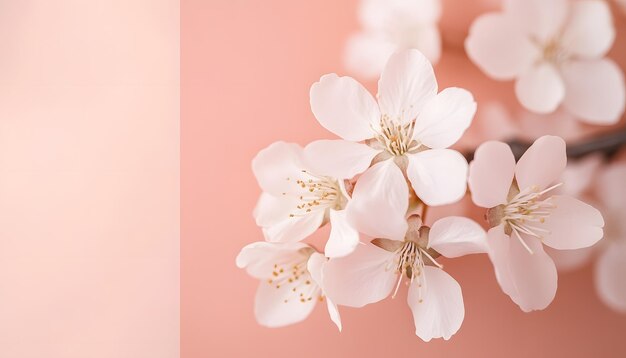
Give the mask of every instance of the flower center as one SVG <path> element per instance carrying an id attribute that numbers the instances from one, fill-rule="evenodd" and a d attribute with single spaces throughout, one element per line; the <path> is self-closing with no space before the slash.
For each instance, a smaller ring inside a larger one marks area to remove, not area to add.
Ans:
<path id="1" fill-rule="evenodd" d="M 491 216 L 496 213 L 495 218 L 490 218 L 490 222 L 496 218 L 496 224 L 505 223 L 505 233 L 515 235 L 530 254 L 532 252 L 520 235 L 522 233 L 537 238 L 541 240 L 549 231 L 538 226 L 538 224 L 543 224 L 550 215 L 552 210 L 556 207 L 551 201 L 551 197 L 543 199 L 544 195 L 562 185 L 562 182 L 541 191 L 538 186 L 532 186 L 524 189 L 513 196 L 505 206 L 497 207 L 495 211 L 491 212 Z"/>
<path id="2" fill-rule="evenodd" d="M 400 283 L 405 275 L 411 284 L 416 279 L 420 279 L 418 286 L 421 288 L 426 279 L 422 274 L 425 265 L 430 265 L 442 268 L 442 266 L 437 262 L 433 256 L 436 256 L 434 250 L 432 255 L 427 251 L 431 251 L 424 247 L 417 242 L 407 240 L 402 245 L 395 253 L 394 259 L 390 264 L 388 269 L 395 268 L 395 272 L 399 275 L 396 287 L 392 298 L 396 295 L 400 285 Z"/>
<path id="3" fill-rule="evenodd" d="M 306 176 L 302 179 L 298 179 L 293 182 L 299 187 L 300 194 L 298 197 L 298 204 L 293 212 L 289 214 L 290 217 L 303 216 L 318 210 L 325 210 L 328 208 L 340 209 L 343 204 L 343 197 L 337 181 L 325 176 L 317 176 L 305 170 L 301 170 Z M 287 180 L 291 180 L 289 177 Z"/>
<path id="4" fill-rule="evenodd" d="M 320 293 L 319 287 L 312 279 L 310 274 L 307 269 L 307 264 L 308 256 L 306 258 L 292 262 L 283 262 L 274 264 L 270 278 L 266 281 L 269 285 L 273 286 L 278 290 L 284 290 L 283 298 L 283 302 L 287 303 L 294 300 L 303 303 L 311 302 L 315 299 L 323 300 L 323 297 Z"/>
<path id="5" fill-rule="evenodd" d="M 557 40 L 553 40 L 543 47 L 543 58 L 547 61 L 552 63 L 556 65 L 559 65 L 565 61 L 569 58 L 569 53 Z"/>
<path id="6" fill-rule="evenodd" d="M 390 153 L 395 156 L 401 156 L 408 152 L 415 150 L 420 146 L 419 143 L 412 139 L 415 126 L 415 121 L 413 120 L 405 124 L 401 124 L 401 121 L 393 119 L 387 115 L 382 115 L 379 124 L 379 128 L 375 132 L 377 133 L 376 138 L 380 144 Z"/>

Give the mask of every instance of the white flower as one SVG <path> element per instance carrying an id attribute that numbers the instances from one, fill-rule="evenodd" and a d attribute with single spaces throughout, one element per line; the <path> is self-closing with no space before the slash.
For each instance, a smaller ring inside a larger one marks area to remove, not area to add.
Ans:
<path id="1" fill-rule="evenodd" d="M 352 174 L 363 171 L 363 163 L 374 161 L 374 165 L 359 177 L 346 210 L 348 218 L 359 231 L 372 237 L 401 239 L 406 231 L 405 215 L 408 208 L 409 189 L 405 177 L 405 173 L 418 198 L 427 205 L 443 205 L 459 201 L 466 193 L 467 162 L 461 154 L 454 150 L 446 149 L 457 141 L 470 124 L 477 107 L 471 94 L 461 88 L 448 88 L 437 94 L 437 84 L 432 67 L 426 58 L 417 50 L 406 50 L 393 54 L 379 80 L 378 103 L 360 84 L 350 77 L 339 77 L 334 74 L 325 75 L 312 86 L 310 93 L 312 110 L 320 124 L 345 140 L 323 140 L 311 143 L 305 150 L 306 158 L 324 158 L 316 163 L 322 171 L 331 174 L 346 171 Z"/>
<path id="2" fill-rule="evenodd" d="M 472 25 L 464 46 L 472 61 L 491 77 L 500 80 L 516 79 L 515 90 L 518 99 L 525 108 L 540 113 L 553 113 L 561 103 L 571 113 L 592 124 L 612 124 L 617 122 L 624 111 L 626 94 L 622 72 L 614 62 L 604 57 L 614 43 L 615 33 L 610 10 L 606 2 L 601 0 L 505 0 L 503 12 L 485 14 L 476 19 Z"/>
<path id="3" fill-rule="evenodd" d="M 408 229 L 405 236 L 399 240 L 376 239 L 370 244 L 358 246 L 354 253 L 346 257 L 330 260 L 323 269 L 323 284 L 327 294 L 336 304 L 354 307 L 359 307 L 382 300 L 397 290 L 404 277 L 410 283 L 407 301 L 412 311 L 417 335 L 426 342 L 434 338 L 449 339 L 460 327 L 464 318 L 464 305 L 460 286 L 435 260 L 440 254 L 451 258 L 473 253 L 483 253 L 487 250 L 484 230 L 476 223 L 466 218 L 458 217 L 449 217 L 438 220 L 431 228 L 423 226 L 419 216 L 411 216 L 408 221 Z"/>
<path id="4" fill-rule="evenodd" d="M 348 170 L 353 168 L 357 171 L 365 170 L 369 166 L 369 162 L 355 163 L 347 170 L 338 170 L 333 172 L 339 176 L 330 177 L 323 171 L 311 171 L 311 166 L 303 159 L 303 150 L 299 145 L 282 142 L 276 142 L 259 152 L 252 162 L 253 171 L 263 191 L 254 212 L 257 225 L 262 227 L 267 240 L 273 242 L 293 242 L 302 240 L 314 232 L 328 220 L 331 224 L 331 233 L 324 252 L 329 257 L 343 256 L 351 252 L 359 240 L 358 232 L 347 223 L 344 207 L 348 201 L 342 178 L 350 178 L 356 175 Z"/>
<path id="5" fill-rule="evenodd" d="M 441 15 L 441 7 L 440 0 L 362 0 L 359 9 L 359 18 L 364 31 L 350 37 L 347 43 L 345 54 L 346 67 L 356 74 L 365 78 L 375 78 L 379 76 L 390 56 L 397 50 L 414 48 L 420 50 L 433 63 L 438 62 L 441 52 L 441 39 L 439 30 L 437 25 Z"/>
<path id="6" fill-rule="evenodd" d="M 246 269 L 249 275 L 261 280 L 256 295 L 254 309 L 255 315 L 259 324 L 269 327 L 279 327 L 299 322 L 305 319 L 311 313 L 317 302 L 325 300 L 324 294 L 320 286 L 322 279 L 322 267 L 326 262 L 326 258 L 304 243 L 279 243 L 257 242 L 248 245 L 242 249 L 236 259 L 237 267 Z M 334 303 L 326 299 L 328 311 L 331 319 L 341 331 L 341 323 L 339 313 Z"/>

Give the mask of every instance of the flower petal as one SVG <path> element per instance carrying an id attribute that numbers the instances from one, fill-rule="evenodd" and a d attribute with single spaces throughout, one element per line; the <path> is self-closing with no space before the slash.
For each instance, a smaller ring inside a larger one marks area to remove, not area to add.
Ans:
<path id="1" fill-rule="evenodd" d="M 326 302 L 329 315 L 332 321 L 338 328 L 341 333 L 342 330 L 342 324 L 340 314 L 337 306 L 332 300 L 327 297 L 325 297 Z"/>
<path id="2" fill-rule="evenodd" d="M 370 126 L 373 123 L 378 123 L 380 115 L 377 103 L 371 95 L 361 84 L 349 77 L 339 77 L 335 74 L 328 74 L 321 77 L 319 82 L 314 83 L 310 90 L 310 102 L 312 111 L 319 122 L 323 127 L 344 139 L 352 141 L 359 141 L 372 138 L 374 134 Z"/>
<path id="3" fill-rule="evenodd" d="M 414 138 L 423 144 L 430 148 L 446 148 L 457 142 L 471 123 L 476 110 L 476 103 L 471 93 L 461 88 L 446 88 L 425 104 L 415 123 Z"/>
<path id="4" fill-rule="evenodd" d="M 371 33 L 370 32 L 353 35 L 347 40 L 344 58 L 348 70 L 357 74 L 361 77 L 369 79 L 374 79 L 379 78 L 387 62 L 391 56 L 398 48 L 396 44 L 389 41 L 382 33 Z"/>
<path id="5" fill-rule="evenodd" d="M 354 307 L 361 307 L 371 303 L 377 302 L 387 297 L 393 289 L 397 279 L 397 275 L 394 270 L 388 267 L 394 258 L 394 253 L 386 251 L 371 244 L 357 245 L 356 250 L 349 256 L 329 260 L 324 267 L 323 276 L 323 285 L 326 295 L 336 304 Z"/>
<path id="6" fill-rule="evenodd" d="M 282 195 L 282 193 L 300 193 L 300 188 L 292 183 L 299 179 L 305 179 L 302 171 L 304 168 L 302 161 L 302 148 L 296 144 L 279 141 L 272 144 L 259 152 L 252 161 L 252 170 L 259 184 L 263 191 L 276 195 Z"/>
<path id="7" fill-rule="evenodd" d="M 481 253 L 488 253 L 488 248 L 486 238 L 486 233 L 482 227 L 473 220 L 463 217 L 456 217 L 452 216 L 443 218 L 436 221 L 430 228 L 428 245 L 444 256 L 450 258 L 458 257 L 470 254 Z"/>
<path id="8" fill-rule="evenodd" d="M 317 297 L 309 301 L 302 302 L 294 296 L 290 288 L 284 287 L 277 289 L 274 285 L 270 285 L 265 282 L 260 282 L 256 295 L 255 300 L 254 310 L 257 321 L 260 325 L 273 328 L 280 327 L 300 322 L 308 317 L 314 308 L 317 301 Z"/>
<path id="9" fill-rule="evenodd" d="M 603 57 L 610 50 L 615 38 L 615 31 L 609 6 L 605 1 L 591 0 L 580 0 L 571 3 L 571 8 L 568 22 L 566 26 L 560 42 L 565 46 L 570 53 L 579 57 L 590 59 Z"/>
<path id="10" fill-rule="evenodd" d="M 365 171 L 370 165 L 374 157 L 380 152 L 367 145 L 343 140 L 319 140 L 311 143 L 305 147 L 303 156 L 307 164 L 315 174 L 327 176 L 338 179 L 349 179 Z"/>
<path id="11" fill-rule="evenodd" d="M 310 274 L 312 279 L 316 284 L 322 288 L 322 294 L 324 290 L 322 286 L 323 282 L 324 266 L 328 262 L 325 256 L 317 252 L 312 254 L 307 263 L 307 268 Z M 327 305 L 328 312 L 331 319 L 336 325 L 340 332 L 342 329 L 341 318 L 337 307 L 331 300 L 326 297 Z"/>
<path id="12" fill-rule="evenodd" d="M 558 70 L 551 64 L 547 62 L 542 62 L 529 68 L 520 75 L 515 84 L 515 92 L 517 97 L 520 102 L 526 109 L 539 113 L 549 113 L 554 112 L 564 99 L 565 95 L 565 86 Z"/>
<path id="13" fill-rule="evenodd" d="M 425 203 L 432 206 L 450 204 L 458 201 L 465 195 L 467 186 L 466 183 L 467 179 L 468 165 L 464 157 L 456 151 L 448 149 L 430 149 L 414 154 L 408 155 L 409 161 L 407 169 L 407 175 L 418 197 Z"/>
<path id="14" fill-rule="evenodd" d="M 391 159 L 376 164 L 366 171 L 357 181 L 352 196 L 346 208 L 348 219 L 359 232 L 374 238 L 384 238 L 402 240 L 407 230 L 405 215 L 408 208 L 408 187 L 401 171 Z"/>
<path id="15" fill-rule="evenodd" d="M 469 174 L 468 183 L 471 193 L 472 201 L 477 205 L 486 208 L 491 208 L 506 203 L 508 193 L 510 189 L 514 175 L 515 167 L 515 159 L 511 150 L 507 144 L 497 141 L 488 141 L 479 146 L 475 152 L 473 161 L 469 165 Z"/>
<path id="16" fill-rule="evenodd" d="M 256 242 L 245 246 L 240 252 L 236 259 L 236 265 L 240 268 L 245 268 L 248 274 L 253 277 L 264 280 L 271 278 L 274 270 L 274 265 L 278 263 L 293 261 L 301 261 L 306 260 L 310 252 L 303 250 L 311 247 L 303 243 L 296 242 L 292 243 L 282 243 Z"/>
<path id="17" fill-rule="evenodd" d="M 569 10 L 569 0 L 504 0 L 503 5 L 504 11 L 511 16 L 512 24 L 518 26 L 524 30 L 526 34 L 542 43 L 549 41 L 559 33 L 568 16 Z"/>
<path id="18" fill-rule="evenodd" d="M 437 22 L 441 15 L 441 5 L 440 0 L 366 0 L 361 2 L 359 10 L 359 17 L 362 24 L 365 28 L 373 30 L 384 31 L 388 30 L 389 26 L 399 22 L 406 26 L 411 25 Z"/>
<path id="19" fill-rule="evenodd" d="M 595 187 L 595 191 L 602 203 L 606 208 L 608 212 L 614 212 L 621 213 L 626 212 L 626 190 L 624 190 L 624 183 L 626 183 L 626 163 L 622 162 L 615 162 L 605 167 L 605 169 L 601 171 L 597 178 L 597 182 Z M 624 222 L 624 220 L 619 221 Z"/>
<path id="20" fill-rule="evenodd" d="M 332 258 L 345 256 L 353 252 L 359 242 L 359 234 L 347 220 L 346 210 L 330 210 L 330 216 L 331 230 L 329 238 L 326 244 L 324 252 L 327 257 Z"/>
<path id="21" fill-rule="evenodd" d="M 591 124 L 602 125 L 608 125 L 617 123 L 624 112 L 626 93 L 623 74 L 619 67 L 612 61 L 608 59 L 579 61 L 566 62 L 561 68 L 567 92 L 564 101 L 564 105 L 566 109 L 583 120 Z"/>
<path id="22" fill-rule="evenodd" d="M 490 13 L 478 17 L 471 25 L 468 36 L 465 42 L 465 49 L 471 61 L 490 77 L 499 80 L 511 80 L 526 70 L 539 55 L 537 48 L 531 43 L 527 35 L 517 27 L 511 19 L 499 13 Z"/>
<path id="23" fill-rule="evenodd" d="M 547 135 L 537 139 L 522 156 L 518 162 L 515 171 L 515 176 L 520 189 L 522 190 L 535 185 L 542 189 L 546 188 L 560 177 L 566 166 L 567 159 L 565 142 L 560 137 Z"/>
<path id="24" fill-rule="evenodd" d="M 544 244 L 558 250 L 572 250 L 592 246 L 603 237 L 603 231 L 604 221 L 600 212 L 593 207 L 572 197 L 555 195 L 551 197 L 550 202 L 556 206 L 552 211 L 550 215 L 546 218 L 544 223 L 534 224 L 537 226 L 548 231 L 543 236 L 542 240 Z"/>
<path id="25" fill-rule="evenodd" d="M 464 318 L 464 306 L 461 288 L 457 281 L 441 269 L 430 266 L 425 266 L 423 272 L 423 279 L 413 281 L 410 285 L 407 302 L 412 311 L 416 330 L 416 335 L 427 342 L 434 338 L 443 338 L 447 340 L 459 330 Z"/>
<path id="26" fill-rule="evenodd" d="M 416 49 L 411 49 L 396 52 L 392 55 L 381 75 L 378 85 L 379 93 L 378 97 L 381 112 L 395 119 L 399 119 L 400 123 L 407 123 L 414 119 L 421 110 L 425 103 L 437 94 L 437 83 L 432 66 L 426 57 Z"/>
<path id="27" fill-rule="evenodd" d="M 626 313 L 626 280 L 624 279 L 626 276 L 626 243 L 621 243 L 617 242 L 610 245 L 599 258 L 595 272 L 595 281 L 597 292 L 604 303 L 612 309 L 622 313 Z"/>
<path id="28" fill-rule="evenodd" d="M 540 242 L 532 237 L 524 237 L 525 242 L 534 253 L 530 254 L 522 245 L 517 238 L 505 235 L 503 224 L 488 230 L 488 241 L 490 249 L 489 255 L 494 267 L 497 279 L 503 291 L 525 312 L 544 309 L 551 303 L 555 296 L 557 287 L 557 272 L 553 261 L 545 252 Z"/>

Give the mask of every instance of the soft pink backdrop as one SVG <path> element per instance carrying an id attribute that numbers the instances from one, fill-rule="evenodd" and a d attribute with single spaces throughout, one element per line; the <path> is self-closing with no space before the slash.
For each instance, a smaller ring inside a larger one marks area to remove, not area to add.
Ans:
<path id="1" fill-rule="evenodd" d="M 259 150 L 278 139 L 304 144 L 317 138 L 333 138 L 316 121 L 309 110 L 309 86 L 327 72 L 344 73 L 341 57 L 346 36 L 357 29 L 354 1 L 243 1 L 217 1 L 183 0 L 181 7 L 181 45 L 182 185 L 181 348 L 183 357 L 232 356 L 293 357 L 400 356 L 561 356 L 626 356 L 626 317 L 611 312 L 600 303 L 593 290 L 591 267 L 560 277 L 558 294 L 553 304 L 543 312 L 524 314 L 499 290 L 487 257 L 477 256 L 445 262 L 446 268 L 462 285 L 466 304 L 466 318 L 460 331 L 448 342 L 439 340 L 426 344 L 414 335 L 413 323 L 404 295 L 359 310 L 342 308 L 344 332 L 339 334 L 322 306 L 318 307 L 307 321 L 287 328 L 269 329 L 256 325 L 252 308 L 257 282 L 235 267 L 235 257 L 243 245 L 263 238 L 251 215 L 259 190 L 250 169 L 250 161 Z M 445 2 L 443 25 L 446 49 L 436 70 L 441 88 L 453 85 L 471 89 L 480 103 L 497 98 L 512 105 L 512 84 L 490 81 L 466 60 L 460 46 L 471 19 L 495 1 L 449 1 Z M 622 30 L 612 56 L 624 62 L 625 34 Z M 624 30 L 624 15 L 616 14 L 619 27 Z"/>
<path id="2" fill-rule="evenodd" d="M 178 356 L 179 346 L 179 3 L 174 0 L 118 0 L 96 1 L 72 0 L 0 1 L 0 358 L 170 358 Z"/>

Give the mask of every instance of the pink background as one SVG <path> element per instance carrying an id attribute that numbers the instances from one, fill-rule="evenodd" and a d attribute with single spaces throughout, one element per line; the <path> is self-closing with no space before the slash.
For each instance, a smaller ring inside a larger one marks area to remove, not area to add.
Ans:
<path id="1" fill-rule="evenodd" d="M 96 1 L 72 0 L 0 1 L 0 358 L 170 358 L 178 356 L 179 346 L 179 3 L 172 0 L 118 0 Z"/>
<path id="2" fill-rule="evenodd" d="M 341 58 L 346 37 L 358 28 L 355 1 L 243 1 L 216 1 L 184 0 L 181 7 L 181 80 L 182 148 L 181 166 L 182 260 L 181 293 L 181 348 L 183 357 L 232 356 L 295 357 L 396 356 L 450 356 L 454 355 L 489 356 L 626 356 L 626 317 L 615 314 L 600 303 L 593 289 L 591 268 L 560 276 L 558 296 L 546 311 L 523 314 L 497 286 L 490 263 L 484 255 L 445 262 L 446 268 L 462 285 L 466 304 L 466 318 L 460 331 L 449 341 L 438 340 L 427 344 L 415 336 L 412 319 L 403 294 L 363 309 L 341 309 L 345 332 L 339 334 L 321 305 L 304 323 L 280 329 L 266 329 L 255 324 L 252 307 L 257 282 L 235 267 L 235 257 L 243 245 L 263 238 L 251 215 L 259 190 L 250 170 L 250 160 L 260 149 L 279 139 L 304 144 L 314 139 L 334 137 L 317 123 L 309 109 L 308 87 L 323 74 L 333 72 L 344 74 Z M 492 1 L 475 1 L 469 9 L 466 1 L 444 1 L 444 54 L 436 70 L 441 88 L 453 85 L 470 89 L 480 103 L 496 98 L 512 104 L 513 84 L 490 81 L 465 59 L 461 44 L 470 21 Z M 625 17 L 616 11 L 616 21 L 621 30 L 612 56 L 624 64 L 626 43 Z M 369 88 L 375 92 L 375 83 L 369 83 Z"/>

